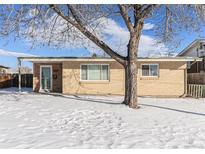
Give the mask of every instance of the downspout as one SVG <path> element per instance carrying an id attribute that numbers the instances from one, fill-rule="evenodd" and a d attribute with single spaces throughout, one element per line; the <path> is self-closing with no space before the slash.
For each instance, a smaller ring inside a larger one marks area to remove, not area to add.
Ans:
<path id="1" fill-rule="evenodd" d="M 193 63 L 192 62 L 191 66 L 197 62 L 196 59 L 195 59 Z"/>
<path id="2" fill-rule="evenodd" d="M 193 63 L 192 62 L 190 66 L 194 65 L 196 62 L 197 64 L 197 74 L 198 72 L 198 64 L 196 60 L 196 58 L 193 62 Z"/>
<path id="3" fill-rule="evenodd" d="M 184 70 L 184 91 L 182 95 L 178 97 L 186 97 L 187 95 L 187 65 L 186 63 L 186 68 Z"/>
<path id="4" fill-rule="evenodd" d="M 188 96 L 187 95 L 187 66 L 185 70 L 184 68 L 184 97 Z"/>
<path id="5" fill-rule="evenodd" d="M 184 70 L 184 93 L 179 97 L 186 97 L 187 95 L 187 67 L 188 63 L 187 65 L 188 61 L 186 64 L 186 68 Z M 196 58 L 194 61 L 190 66 L 194 65 L 197 61 L 196 62 Z"/>

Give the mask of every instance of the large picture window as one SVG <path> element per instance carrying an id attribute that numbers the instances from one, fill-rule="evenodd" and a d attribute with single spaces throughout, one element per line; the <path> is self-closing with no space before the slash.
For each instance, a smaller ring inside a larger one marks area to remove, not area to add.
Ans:
<path id="1" fill-rule="evenodd" d="M 159 71 L 158 64 L 143 64 L 142 67 L 142 76 L 154 76 L 154 77 L 159 75 Z"/>
<path id="2" fill-rule="evenodd" d="M 85 64 L 81 65 L 81 80 L 109 80 L 109 65 L 105 64 Z"/>

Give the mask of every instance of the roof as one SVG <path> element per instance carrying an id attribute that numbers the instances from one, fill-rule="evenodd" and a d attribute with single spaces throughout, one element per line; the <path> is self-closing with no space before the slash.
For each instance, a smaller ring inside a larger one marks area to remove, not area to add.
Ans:
<path id="1" fill-rule="evenodd" d="M 18 57 L 18 59 L 22 61 L 39 62 L 54 62 L 71 61 L 116 61 L 112 58 L 106 57 L 94 57 L 96 58 L 90 57 Z M 145 58 L 140 57 L 139 56 L 138 61 L 202 61 L 202 58 L 194 57 L 163 57 L 153 58 L 149 58 L 143 57 Z"/>
<path id="2" fill-rule="evenodd" d="M 191 48 L 195 45 L 196 45 L 197 42 L 205 42 L 205 39 L 196 39 L 191 43 L 178 54 L 177 56 L 180 56 L 185 53 Z"/>
<path id="3" fill-rule="evenodd" d="M 1 68 L 9 69 L 11 67 L 5 67 L 7 66 L 0 65 L 0 69 Z"/>

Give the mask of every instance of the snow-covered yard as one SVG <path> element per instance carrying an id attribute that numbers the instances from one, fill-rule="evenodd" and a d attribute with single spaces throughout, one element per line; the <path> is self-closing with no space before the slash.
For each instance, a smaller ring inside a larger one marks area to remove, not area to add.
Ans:
<path id="1" fill-rule="evenodd" d="M 193 99 L 189 98 L 183 99 L 139 98 L 140 110 L 134 110 L 120 104 L 122 97 L 112 96 L 96 97 L 98 96 L 59 96 L 43 95 L 32 93 L 18 93 L 13 91 L 14 89 L 0 90 L 0 148 L 205 148 L 205 99 Z"/>

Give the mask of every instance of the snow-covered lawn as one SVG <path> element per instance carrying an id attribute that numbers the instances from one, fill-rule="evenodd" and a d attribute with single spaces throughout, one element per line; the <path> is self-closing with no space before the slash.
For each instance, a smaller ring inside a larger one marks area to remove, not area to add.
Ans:
<path id="1" fill-rule="evenodd" d="M 141 98 L 139 98 L 140 110 L 134 110 L 120 104 L 122 97 L 112 96 L 60 96 L 42 95 L 29 92 L 19 93 L 14 91 L 15 89 L 0 90 L 0 148 L 205 148 L 205 99 L 193 99 L 189 98 L 183 99 Z"/>

